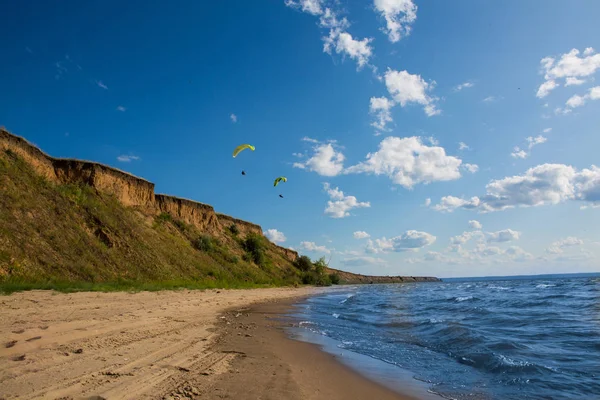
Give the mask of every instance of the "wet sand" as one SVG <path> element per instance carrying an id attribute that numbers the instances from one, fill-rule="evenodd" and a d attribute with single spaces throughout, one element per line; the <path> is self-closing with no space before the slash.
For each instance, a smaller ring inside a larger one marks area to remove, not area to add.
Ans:
<path id="1" fill-rule="evenodd" d="M 283 331 L 281 319 L 273 319 L 299 297 L 313 294 L 321 290 L 313 288 L 277 288 L 273 289 L 142 292 L 138 293 L 82 293 L 66 294 L 44 291 L 25 292 L 0 297 L 0 398 L 43 399 L 362 399 L 408 399 L 362 377 L 313 345 L 288 339 Z"/>

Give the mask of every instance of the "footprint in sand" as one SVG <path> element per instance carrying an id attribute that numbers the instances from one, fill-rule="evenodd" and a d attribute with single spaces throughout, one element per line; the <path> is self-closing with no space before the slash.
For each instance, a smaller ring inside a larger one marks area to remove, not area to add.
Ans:
<path id="1" fill-rule="evenodd" d="M 18 341 L 16 340 L 12 340 L 14 341 L 10 341 L 6 343 L 5 344 L 5 348 L 10 348 L 14 346 Z"/>
<path id="2" fill-rule="evenodd" d="M 29 342 L 41 339 L 43 337 L 39 336 L 35 336 L 35 337 L 30 338 L 25 341 Z"/>
<path id="3" fill-rule="evenodd" d="M 19 334 L 24 333 L 25 331 L 25 329 L 20 329 L 12 331 L 12 333 Z"/>
<path id="4" fill-rule="evenodd" d="M 25 356 L 26 357 L 23 353 L 23 355 L 17 356 L 12 357 L 11 360 L 14 361 L 21 361 L 25 360 Z"/>
<path id="5" fill-rule="evenodd" d="M 50 327 L 48 326 L 39 326 L 38 328 L 42 330 L 46 330 Z"/>

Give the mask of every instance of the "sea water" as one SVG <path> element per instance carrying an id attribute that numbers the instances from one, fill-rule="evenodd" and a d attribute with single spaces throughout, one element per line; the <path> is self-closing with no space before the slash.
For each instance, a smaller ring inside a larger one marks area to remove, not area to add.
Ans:
<path id="1" fill-rule="evenodd" d="M 300 330 L 311 334 L 304 338 L 323 336 L 335 344 L 339 351 L 357 353 L 385 363 L 387 380 L 393 379 L 396 366 L 398 382 L 406 379 L 406 372 L 427 387 L 427 391 L 449 399 L 600 399 L 600 278 L 580 278 L 572 279 L 468 281 L 393 285 L 369 285 L 349 287 L 307 299 L 296 308 Z M 353 367 L 371 377 L 376 367 L 371 363 L 355 362 Z"/>

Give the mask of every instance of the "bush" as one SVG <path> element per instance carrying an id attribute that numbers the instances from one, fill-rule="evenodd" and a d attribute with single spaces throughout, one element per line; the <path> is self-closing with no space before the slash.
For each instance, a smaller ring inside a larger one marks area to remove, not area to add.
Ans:
<path id="1" fill-rule="evenodd" d="M 156 217 L 156 221 L 160 223 L 164 222 L 168 222 L 172 220 L 172 218 L 170 214 L 164 212 L 162 213 Z"/>
<path id="2" fill-rule="evenodd" d="M 298 257 L 294 263 L 295 266 L 302 271 L 307 272 L 312 270 L 313 266 L 313 264 L 311 260 L 308 256 L 303 255 L 303 256 Z"/>
<path id="3" fill-rule="evenodd" d="M 316 276 L 313 274 L 315 273 L 309 272 L 308 271 L 302 274 L 302 282 L 303 284 L 312 285 L 316 283 Z"/>
<path id="4" fill-rule="evenodd" d="M 240 233 L 239 229 L 236 224 L 233 224 L 229 226 L 229 231 L 235 236 L 239 234 Z"/>
<path id="5" fill-rule="evenodd" d="M 266 249 L 265 241 L 263 237 L 255 234 L 249 234 L 244 243 L 244 248 L 254 263 L 260 266 L 265 266 L 267 261 L 265 253 L 265 247 Z"/>
<path id="6" fill-rule="evenodd" d="M 213 250 L 215 246 L 213 238 L 207 235 L 202 235 L 193 242 L 194 247 L 198 250 L 206 252 L 212 251 Z"/>
<path id="7" fill-rule="evenodd" d="M 182 232 L 184 232 L 188 227 L 188 225 L 184 222 L 180 220 L 173 220 L 173 222 L 178 229 Z"/>
<path id="8" fill-rule="evenodd" d="M 330 281 L 333 285 L 338 285 L 340 282 L 340 276 L 336 273 L 332 273 L 328 275 L 330 276 L 329 277 Z"/>

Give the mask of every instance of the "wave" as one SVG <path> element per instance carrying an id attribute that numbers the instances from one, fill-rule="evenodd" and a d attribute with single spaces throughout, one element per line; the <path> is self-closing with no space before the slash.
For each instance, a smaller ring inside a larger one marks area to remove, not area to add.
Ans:
<path id="1" fill-rule="evenodd" d="M 600 389 L 600 384 L 594 382 L 600 374 L 600 365 L 594 362 L 600 355 L 599 309 L 597 300 L 600 290 L 598 283 L 590 280 L 555 281 L 524 281 L 492 281 L 469 284 L 425 284 L 408 287 L 390 286 L 361 286 L 351 292 L 340 293 L 333 297 L 312 301 L 313 309 L 302 309 L 303 327 L 336 340 L 344 350 L 359 353 L 408 370 L 429 384 L 430 392 L 454 399 L 496 399 L 553 398 L 557 399 L 592 398 Z"/>
<path id="2" fill-rule="evenodd" d="M 341 301 L 340 300 L 340 304 L 344 304 L 350 299 L 356 295 L 354 294 L 348 294 L 346 298 Z"/>
<path id="3" fill-rule="evenodd" d="M 462 297 L 455 297 L 454 300 L 458 302 L 468 301 L 470 300 L 474 300 L 476 299 L 472 296 L 464 296 Z"/>
<path id="4" fill-rule="evenodd" d="M 535 288 L 543 288 L 554 287 L 557 285 L 553 284 L 539 284 L 535 286 L 537 287 Z"/>

